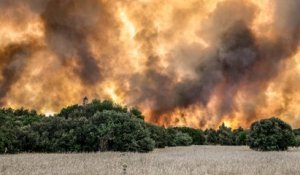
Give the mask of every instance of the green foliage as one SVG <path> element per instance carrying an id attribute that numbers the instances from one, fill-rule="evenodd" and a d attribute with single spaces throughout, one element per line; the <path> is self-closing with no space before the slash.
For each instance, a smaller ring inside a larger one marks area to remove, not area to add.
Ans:
<path id="1" fill-rule="evenodd" d="M 212 144 L 214 145 L 219 143 L 218 135 L 217 131 L 211 128 L 210 129 L 206 129 L 204 132 L 206 139 L 206 144 Z"/>
<path id="2" fill-rule="evenodd" d="M 292 131 L 291 126 L 281 120 L 277 118 L 271 118 L 269 119 L 265 119 L 255 122 L 251 125 L 251 128 L 249 136 L 249 145 L 251 149 L 262 151 L 276 151 L 287 150 L 289 145 L 290 147 L 294 142 L 294 135 Z"/>
<path id="3" fill-rule="evenodd" d="M 300 135 L 296 135 L 294 141 L 293 146 L 296 147 L 300 147 Z"/>
<path id="4" fill-rule="evenodd" d="M 147 122 L 147 127 L 150 132 L 150 136 L 155 142 L 155 147 L 158 148 L 163 148 L 168 145 L 166 138 L 167 138 L 167 132 L 165 128 L 155 125 L 148 123 Z"/>
<path id="5" fill-rule="evenodd" d="M 186 146 L 191 145 L 193 141 L 192 137 L 188 134 L 187 133 L 183 133 L 179 131 L 180 132 L 177 132 L 174 138 L 174 141 L 176 146 Z"/>
<path id="6" fill-rule="evenodd" d="M 142 119 L 142 114 L 136 109 L 132 109 L 129 113 L 127 109 L 118 105 L 110 101 L 104 101 L 94 100 L 93 102 L 85 105 L 86 106 L 75 105 L 64 108 L 57 116 L 51 117 L 40 116 L 35 112 L 22 109 L 15 110 L 9 109 L 4 109 L 0 111 L 0 121 L 2 121 L 0 125 L 0 153 L 6 151 L 10 153 L 23 152 L 80 152 L 103 151 L 123 151 L 146 152 L 150 151 L 154 149 L 155 143 L 151 137 L 147 125 Z"/>
<path id="7" fill-rule="evenodd" d="M 222 123 L 218 130 L 208 129 L 203 132 L 201 130 L 185 127 L 166 128 L 158 126 L 145 122 L 142 113 L 136 108 L 128 109 L 107 100 L 102 101 L 98 100 L 93 100 L 92 102 L 84 105 L 75 105 L 64 108 L 56 115 L 52 117 L 47 117 L 38 114 L 34 111 L 30 111 L 22 108 L 17 110 L 9 109 L 0 109 L 0 153 L 37 152 L 83 152 L 106 151 L 120 151 L 147 152 L 157 148 L 163 148 L 166 146 L 187 146 L 193 144 L 197 145 L 208 144 L 235 145 L 245 145 L 248 139 L 251 148 L 257 150 L 286 150 L 288 146 L 300 146 L 300 134 L 299 130 L 292 131 L 290 126 L 278 119 L 274 118 L 255 122 L 251 127 L 250 133 L 242 128 L 233 130 Z M 294 132 L 297 137 L 294 139 Z"/>
<path id="8" fill-rule="evenodd" d="M 180 131 L 179 131 L 175 128 L 167 128 L 167 135 L 166 139 L 167 143 L 167 146 L 186 146 L 191 145 L 193 141 L 192 137 L 188 134 L 187 133 L 183 133 Z"/>
<path id="9" fill-rule="evenodd" d="M 294 129 L 293 131 L 295 135 L 300 135 L 300 128 L 298 129 Z"/>
<path id="10" fill-rule="evenodd" d="M 20 142 L 19 137 L 21 137 L 23 128 L 25 128 L 31 125 L 32 123 L 37 122 L 41 120 L 43 116 L 39 115 L 34 111 L 31 111 L 23 109 L 23 108 L 15 110 L 8 108 L 10 109 L 0 109 L 0 153 L 8 152 L 11 153 L 18 152 L 20 149 Z"/>
<path id="11" fill-rule="evenodd" d="M 144 116 L 143 116 L 141 111 L 140 111 L 136 108 L 132 108 L 130 111 L 130 113 L 137 117 L 138 118 L 144 120 Z"/>
<path id="12" fill-rule="evenodd" d="M 126 107 L 123 107 L 117 104 L 116 104 L 109 100 L 99 101 L 101 100 L 94 100 L 90 103 L 85 105 L 86 106 L 75 105 L 64 108 L 61 111 L 58 115 L 59 117 L 70 118 L 75 118 L 84 117 L 89 118 L 93 116 L 96 112 L 101 112 L 106 110 L 110 110 L 120 112 L 128 112 Z"/>
<path id="13" fill-rule="evenodd" d="M 224 145 L 234 145 L 234 136 L 232 131 L 231 128 L 225 126 L 224 122 L 219 128 L 218 132 L 217 130 L 218 134 L 218 138 L 219 144 Z"/>
<path id="14" fill-rule="evenodd" d="M 248 131 L 243 129 L 244 128 L 239 127 L 239 128 L 234 130 L 233 132 L 234 138 L 234 145 L 246 145 L 247 143 Z"/>
<path id="15" fill-rule="evenodd" d="M 110 144 L 107 146 L 114 151 L 130 151 L 147 152 L 153 150 L 155 143 L 153 139 L 151 139 L 149 130 L 147 128 L 146 124 L 141 119 L 133 118 L 131 114 L 127 113 L 123 113 L 114 111 L 106 111 L 102 112 L 97 112 L 93 118 L 96 122 L 101 124 L 102 118 L 107 118 L 104 120 L 109 120 L 110 125 L 106 125 L 106 127 L 110 127 L 111 129 L 105 137 L 108 138 Z M 102 123 L 102 125 L 106 123 Z"/>
<path id="16" fill-rule="evenodd" d="M 201 129 L 197 129 L 186 127 L 175 127 L 175 129 L 183 133 L 185 133 L 189 135 L 192 139 L 192 144 L 197 145 L 203 145 L 205 141 L 205 137 L 203 131 L 199 130 Z"/>
<path id="17" fill-rule="evenodd" d="M 3 132 L 4 131 L 0 130 L 0 153 L 6 152 L 5 151 L 5 140 L 4 140 L 6 137 Z"/>
<path id="18" fill-rule="evenodd" d="M 300 147 L 300 129 L 295 129 L 293 130 L 295 137 L 293 146 L 298 147 Z"/>

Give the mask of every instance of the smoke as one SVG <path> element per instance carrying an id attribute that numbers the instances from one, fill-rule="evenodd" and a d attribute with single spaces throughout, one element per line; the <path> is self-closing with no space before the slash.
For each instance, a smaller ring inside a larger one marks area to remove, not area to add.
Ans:
<path id="1" fill-rule="evenodd" d="M 214 127 L 225 121 L 235 127 L 239 125 L 247 126 L 253 120 L 270 115 L 276 115 L 289 121 L 295 122 L 294 126 L 300 126 L 300 121 L 296 118 L 300 113 L 295 106 L 299 101 L 297 89 L 300 85 L 295 77 L 300 74 L 298 54 L 300 21 L 298 17 L 300 12 L 300 3 L 296 0 L 269 0 L 262 2 L 251 0 L 220 0 L 208 1 L 189 0 L 184 2 L 177 0 L 168 3 L 155 0 L 121 1 L 111 2 L 104 0 L 85 1 L 81 0 L 52 0 L 40 1 L 36 0 L 16 1 L 0 1 L 0 9 L 5 12 L 0 18 L 4 27 L 0 31 L 1 48 L 0 63 L 1 76 L 0 81 L 0 91 L 1 105 L 33 107 L 44 112 L 58 109 L 65 105 L 78 102 L 81 96 L 89 96 L 95 98 L 110 98 L 119 103 L 140 107 L 145 114 L 148 121 L 163 125 L 186 125 L 196 127 Z M 19 96 L 30 96 L 30 104 Z M 24 86 L 28 87 L 23 89 L 15 88 Z M 39 82 L 38 77 L 43 77 Z"/>
<path id="2" fill-rule="evenodd" d="M 111 16 L 105 7 L 105 4 L 96 0 L 86 1 L 69 0 L 65 1 L 55 0 L 50 0 L 47 4 L 45 10 L 41 16 L 45 24 L 45 28 L 46 38 L 49 48 L 54 51 L 63 63 L 67 62 L 66 59 L 70 59 L 75 56 L 78 66 L 74 71 L 79 75 L 84 84 L 94 84 L 102 79 L 100 65 L 91 51 L 89 46 L 88 39 L 93 33 L 100 32 L 106 33 L 106 31 L 100 29 L 102 28 L 110 26 Z M 110 38 L 103 36 L 103 41 L 99 42 L 104 42 Z M 101 28 L 98 28 L 99 24 Z"/>
<path id="3" fill-rule="evenodd" d="M 0 64 L 1 76 L 2 78 L 0 84 L 0 105 L 4 102 L 1 100 L 5 98 L 7 93 L 11 88 L 15 82 L 19 79 L 22 74 L 23 69 L 26 65 L 26 59 L 30 58 L 30 57 L 35 51 L 37 47 L 36 43 L 19 43 L 15 44 L 9 45 L 4 48 L 1 49 L 0 54 Z"/>

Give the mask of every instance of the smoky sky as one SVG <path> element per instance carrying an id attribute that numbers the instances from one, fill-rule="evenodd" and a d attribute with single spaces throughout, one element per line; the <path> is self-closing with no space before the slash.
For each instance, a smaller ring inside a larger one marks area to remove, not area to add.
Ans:
<path id="1" fill-rule="evenodd" d="M 162 26 L 166 23 L 159 23 L 157 18 L 159 14 L 154 10 L 156 6 L 151 6 L 138 1 L 117 1 L 113 3 L 105 0 L 26 0 L 22 1 L 12 0 L 1 0 L 0 8 L 8 17 L 9 24 L 13 24 L 17 28 L 21 28 L 27 24 L 33 16 L 37 16 L 43 25 L 44 35 L 40 41 L 28 39 L 24 41 L 15 41 L 2 47 L 0 51 L 0 104 L 4 104 L 6 96 L 11 90 L 15 83 L 21 78 L 30 59 L 34 57 L 36 53 L 45 50 L 54 55 L 61 67 L 70 69 L 76 78 L 80 79 L 81 85 L 101 98 L 102 94 L 98 91 L 107 88 L 101 83 L 110 82 L 117 82 L 126 99 L 127 105 L 136 106 L 148 105 L 151 110 L 151 121 L 159 121 L 161 115 L 171 113 L 176 109 L 186 109 L 195 105 L 205 109 L 215 95 L 218 99 L 215 107 L 219 118 L 237 111 L 245 114 L 244 119 L 250 122 L 255 116 L 257 105 L 261 107 L 265 106 L 264 95 L 268 83 L 279 75 L 286 60 L 292 57 L 298 50 L 300 36 L 300 0 L 270 0 L 274 6 L 273 21 L 269 24 L 268 29 L 272 37 L 257 35 L 253 28 L 254 22 L 258 14 L 258 8 L 253 4 L 245 0 L 228 0 L 219 2 L 203 21 L 198 21 L 197 16 L 200 10 L 204 10 L 204 1 L 193 2 L 191 6 L 181 9 L 173 9 L 171 16 L 168 27 L 162 32 Z M 200 28 L 195 32 L 198 37 L 208 42 L 209 47 L 205 47 L 195 38 L 192 44 L 183 39 L 182 42 L 172 45 L 172 43 L 190 23 L 195 23 Z M 125 25 L 137 26 L 132 37 L 125 42 L 121 39 L 122 33 L 120 14 L 127 10 L 131 12 L 127 17 L 134 22 Z M 132 55 L 128 57 L 127 53 L 133 53 L 128 49 L 132 44 L 137 51 L 138 59 L 142 57 L 144 62 L 139 63 L 142 71 L 133 71 L 131 65 L 134 59 Z M 164 54 L 158 55 L 157 46 L 166 41 L 168 46 L 173 46 Z M 236 98 L 240 92 L 249 100 L 243 103 L 242 108 L 238 108 Z M 190 76 L 182 76 L 178 73 L 181 67 L 188 71 Z M 207 121 L 201 120 L 199 125 L 204 126 Z M 48 64 L 48 58 L 39 58 L 45 60 L 43 64 Z"/>
<path id="2" fill-rule="evenodd" d="M 80 76 L 84 83 L 90 84 L 94 84 L 101 79 L 101 69 L 93 55 L 89 49 L 87 41 L 87 35 L 95 30 L 98 20 L 95 16 L 104 15 L 106 9 L 102 9 L 100 4 L 95 0 L 90 1 L 86 2 L 84 1 L 68 0 L 64 1 L 56 0 L 50 0 L 47 4 L 44 11 L 41 16 L 45 24 L 46 30 L 46 39 L 49 46 L 58 56 L 64 62 L 68 59 L 75 57 L 77 60 L 79 65 L 74 71 Z"/>
<path id="3" fill-rule="evenodd" d="M 6 92 L 10 90 L 14 83 L 22 76 L 22 72 L 25 67 L 27 60 L 36 50 L 38 46 L 34 43 L 20 43 L 16 44 L 8 45 L 0 51 L 0 59 L 1 77 L 4 77 L 3 78 L 0 83 L 0 104 L 3 103 L 2 99 L 6 96 Z"/>
<path id="4" fill-rule="evenodd" d="M 204 50 L 199 47 L 199 54 L 195 66 L 191 68 L 197 76 L 190 79 L 186 79 L 176 82 L 174 79 L 176 75 L 162 73 L 159 69 L 149 67 L 145 73 L 139 75 L 135 75 L 132 80 L 132 84 L 139 89 L 133 93 L 140 92 L 136 102 L 151 100 L 150 101 L 154 102 L 153 109 L 153 120 L 157 122 L 159 115 L 172 111 L 177 108 L 186 108 L 192 105 L 199 105 L 205 108 L 213 95 L 217 92 L 219 101 L 217 108 L 219 117 L 229 114 L 236 109 L 236 101 L 233 101 L 239 90 L 243 90 L 248 98 L 249 96 L 249 102 L 244 105 L 245 119 L 250 121 L 254 116 L 256 106 L 252 104 L 257 96 L 262 96 L 268 81 L 277 76 L 283 60 L 288 58 L 296 52 L 299 44 L 299 19 L 296 17 L 300 14 L 299 7 L 299 1 L 295 0 L 288 0 L 288 2 L 277 0 L 276 5 L 274 27 L 277 37 L 273 42 L 267 38 L 256 38 L 252 31 L 251 27 L 255 14 L 255 8 L 243 3 L 243 1 L 226 1 L 218 4 L 217 8 L 212 12 L 211 17 L 207 20 L 208 26 L 206 32 L 210 30 L 209 37 L 214 39 L 213 47 Z M 178 59 L 184 59 L 187 63 L 190 58 L 182 56 Z M 193 48 L 193 52 L 197 52 L 197 48 Z"/>

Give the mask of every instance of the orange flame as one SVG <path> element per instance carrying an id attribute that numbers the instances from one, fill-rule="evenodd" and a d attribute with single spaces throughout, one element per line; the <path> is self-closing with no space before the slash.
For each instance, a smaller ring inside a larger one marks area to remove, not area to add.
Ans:
<path id="1" fill-rule="evenodd" d="M 199 71 L 199 65 L 204 64 L 208 51 L 213 50 L 221 53 L 225 49 L 220 38 L 226 35 L 225 31 L 236 22 L 244 22 L 251 31 L 255 47 L 260 48 L 264 39 L 266 43 L 275 43 L 279 45 L 282 38 L 287 39 L 293 38 L 285 34 L 280 33 L 276 26 L 281 26 L 277 22 L 275 0 L 242 0 L 214 0 L 210 1 L 188 0 L 176 0 L 169 2 L 154 0 L 146 0 L 111 2 L 106 0 L 95 0 L 83 2 L 73 0 L 63 3 L 57 0 L 51 0 L 47 3 L 39 2 L 29 2 L 0 3 L 0 81 L 0 102 L 1 106 L 33 108 L 51 115 L 62 107 L 74 103 L 79 103 L 82 97 L 87 96 L 91 98 L 110 99 L 120 104 L 139 107 L 144 112 L 147 121 L 166 126 L 189 126 L 197 128 L 217 127 L 222 123 L 229 127 L 237 128 L 239 126 L 248 127 L 250 123 L 257 119 L 272 116 L 277 116 L 289 122 L 295 127 L 300 127 L 300 107 L 299 83 L 300 69 L 300 54 L 297 43 L 287 51 L 291 54 L 286 54 L 285 58 L 278 60 L 277 68 L 272 75 L 261 81 L 254 81 L 251 75 L 264 69 L 263 61 L 254 63 L 250 70 L 243 72 L 246 76 L 236 85 L 224 91 L 231 82 L 230 78 L 218 79 L 211 91 L 208 98 L 204 103 L 198 99 L 186 104 L 180 104 L 185 100 L 175 102 L 182 94 L 172 92 L 186 81 L 191 84 L 205 78 L 201 71 L 208 68 L 203 65 Z M 233 8 L 224 13 L 237 13 L 221 20 L 222 14 L 229 5 Z M 24 44 L 28 46 L 19 50 L 8 51 L 11 46 Z M 187 97 L 194 98 L 191 94 L 200 92 L 199 86 L 197 90 L 184 91 Z M 82 77 L 92 77 L 99 71 L 99 77 L 86 81 Z M 248 92 L 256 88 L 260 92 Z M 240 9 L 234 6 L 242 4 Z M 286 42 L 282 45 L 294 44 Z M 233 103 L 229 107 L 225 103 Z M 223 111 L 219 110 L 224 108 L 229 108 Z"/>

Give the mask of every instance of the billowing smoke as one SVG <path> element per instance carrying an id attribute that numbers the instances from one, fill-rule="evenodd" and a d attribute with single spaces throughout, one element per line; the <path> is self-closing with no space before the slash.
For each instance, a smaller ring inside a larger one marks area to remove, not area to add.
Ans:
<path id="1" fill-rule="evenodd" d="M 104 44 L 110 38 L 106 36 L 107 28 L 112 27 L 111 21 L 112 15 L 107 10 L 104 3 L 96 0 L 87 1 L 68 0 L 64 1 L 58 0 L 49 0 L 44 11 L 41 15 L 45 25 L 45 31 L 47 43 L 50 49 L 54 51 L 63 63 L 68 63 L 67 59 L 75 58 L 78 63 L 78 67 L 76 67 L 74 71 L 79 75 L 83 83 L 92 84 L 99 82 L 102 78 L 100 65 L 91 51 L 89 46 L 88 39 L 90 37 L 97 37 L 92 35 L 99 32 L 103 33 L 100 43 Z"/>
<path id="2" fill-rule="evenodd" d="M 17 44 L 12 44 L 5 47 L 1 49 L 0 54 L 0 59 L 1 77 L 3 77 L 0 84 L 0 104 L 2 103 L 2 99 L 3 99 L 7 98 L 6 94 L 11 88 L 12 85 L 13 87 L 14 82 L 18 81 L 18 80 L 22 74 L 23 69 L 26 65 L 26 59 L 32 55 L 35 51 L 37 47 L 35 43 L 15 43 Z"/>
<path id="3" fill-rule="evenodd" d="M 259 2 L 252 0 L 224 0 L 204 1 L 192 0 L 184 1 L 176 0 L 168 3 L 157 0 L 119 1 L 93 0 L 89 1 L 77 0 L 14 1 L 2 0 L 0 4 L 0 9 L 4 11 L 0 18 L 1 22 L 0 35 L 0 71 L 0 102 L 2 106 L 24 107 L 35 108 L 43 112 L 56 111 L 62 106 L 78 102 L 80 98 L 87 95 L 91 98 L 109 98 L 119 103 L 140 107 L 149 121 L 163 125 L 186 125 L 196 127 L 215 127 L 223 121 L 234 127 L 241 125 L 246 126 L 257 118 L 275 115 L 292 122 L 295 127 L 300 126 L 299 111 L 296 106 L 300 99 L 297 90 L 300 86 L 297 78 L 300 74 L 300 57 L 298 53 L 300 25 L 300 2 L 296 0 L 268 0 Z"/>

